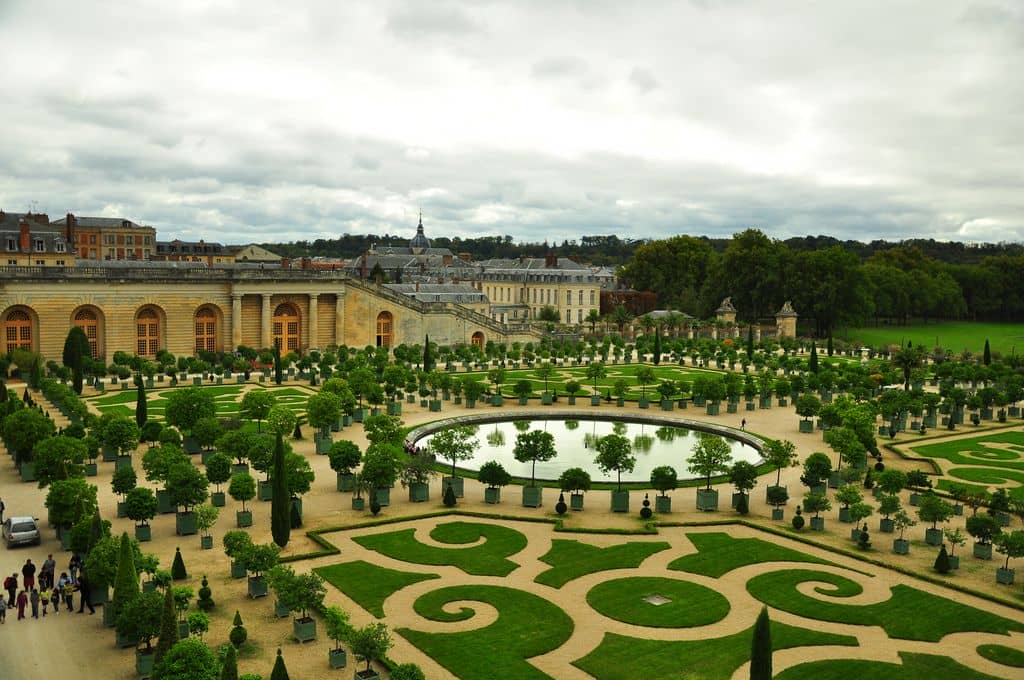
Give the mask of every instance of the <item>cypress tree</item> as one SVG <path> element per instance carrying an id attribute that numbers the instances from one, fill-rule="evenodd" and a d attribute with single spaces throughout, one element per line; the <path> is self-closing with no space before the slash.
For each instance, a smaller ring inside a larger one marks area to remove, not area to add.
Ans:
<path id="1" fill-rule="evenodd" d="M 161 627 L 154 657 L 154 665 L 158 664 L 163 657 L 179 640 L 179 632 L 172 586 L 166 586 L 164 604 L 161 619 Z"/>
<path id="2" fill-rule="evenodd" d="M 423 358 L 423 370 L 427 372 L 434 370 L 434 361 L 430 349 L 429 335 L 425 335 Z"/>
<path id="3" fill-rule="evenodd" d="M 753 634 L 751 654 L 750 680 L 772 680 L 772 648 L 769 616 L 766 607 L 763 607 L 756 621 Z"/>
<path id="4" fill-rule="evenodd" d="M 274 369 L 275 379 L 275 384 L 281 385 L 282 381 L 282 366 L 280 350 L 280 339 L 275 339 L 273 350 Z"/>
<path id="5" fill-rule="evenodd" d="M 656 365 L 660 364 L 662 347 L 661 346 L 661 330 L 659 326 L 655 326 L 655 334 L 653 356 L 653 363 Z"/>
<path id="6" fill-rule="evenodd" d="M 85 359 L 91 357 L 91 347 L 83 329 L 78 326 L 74 326 L 69 331 L 64 345 L 62 359 L 64 366 L 70 369 L 72 373 L 73 388 L 76 394 L 81 394 L 83 383 L 83 371 Z"/>
<path id="7" fill-rule="evenodd" d="M 112 616 L 115 621 L 125 605 L 140 594 L 140 589 L 138 575 L 134 561 L 134 552 L 129 535 L 125 531 L 121 537 L 113 595 L 110 603 Z"/>
<path id="8" fill-rule="evenodd" d="M 278 647 L 276 660 L 271 673 L 270 680 L 290 680 L 280 649 Z"/>
<path id="9" fill-rule="evenodd" d="M 986 337 L 983 353 L 983 363 L 987 366 L 991 364 L 991 353 L 989 340 Z"/>
<path id="10" fill-rule="evenodd" d="M 812 343 L 812 347 L 808 366 L 811 373 L 818 373 L 818 358 L 816 348 L 816 343 Z"/>
<path id="11" fill-rule="evenodd" d="M 142 428 L 148 420 L 148 408 L 146 392 L 143 381 L 139 380 L 137 387 L 137 400 L 135 412 L 135 417 L 138 427 Z"/>
<path id="12" fill-rule="evenodd" d="M 951 568 L 949 557 L 944 543 L 939 552 L 934 565 L 936 571 L 941 574 L 948 574 Z"/>
<path id="13" fill-rule="evenodd" d="M 188 578 L 187 571 L 182 556 L 180 552 L 180 548 L 176 548 L 176 553 L 172 565 L 171 572 L 173 580 L 184 580 Z"/>
<path id="14" fill-rule="evenodd" d="M 29 386 L 34 390 L 39 390 L 42 378 L 42 367 L 40 358 L 37 356 L 32 364 L 29 377 Z"/>
<path id="15" fill-rule="evenodd" d="M 747 353 L 748 359 L 752 359 L 754 351 L 754 342 L 753 325 L 752 323 L 748 325 L 747 348 Z"/>
<path id="16" fill-rule="evenodd" d="M 237 655 L 234 646 L 227 646 L 227 649 L 219 680 L 238 680 Z"/>
<path id="17" fill-rule="evenodd" d="M 833 337 L 830 332 L 827 338 L 827 354 L 829 357 L 833 356 Z"/>
<path id="18" fill-rule="evenodd" d="M 283 440 L 281 434 L 277 432 L 272 467 L 272 508 L 271 519 L 273 540 L 279 547 L 284 548 L 288 543 L 290 536 L 290 496 L 285 472 Z"/>

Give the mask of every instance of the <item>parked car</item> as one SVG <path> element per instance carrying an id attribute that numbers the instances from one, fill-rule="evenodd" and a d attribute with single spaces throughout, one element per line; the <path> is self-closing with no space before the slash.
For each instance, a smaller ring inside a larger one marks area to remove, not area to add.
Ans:
<path id="1" fill-rule="evenodd" d="M 14 545 L 27 543 L 39 545 L 41 540 L 36 518 L 28 516 L 17 516 L 7 518 L 2 525 L 2 534 L 8 548 Z"/>

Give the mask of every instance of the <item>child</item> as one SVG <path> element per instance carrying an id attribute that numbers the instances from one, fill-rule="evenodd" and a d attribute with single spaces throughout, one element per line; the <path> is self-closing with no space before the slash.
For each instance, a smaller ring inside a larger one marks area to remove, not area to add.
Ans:
<path id="1" fill-rule="evenodd" d="M 50 601 L 51 592 L 48 586 L 44 584 L 40 590 L 39 593 L 42 609 L 42 614 L 44 618 L 47 613 L 48 606 Z"/>
<path id="2" fill-rule="evenodd" d="M 18 612 L 18 620 L 25 619 L 25 611 L 29 601 L 28 595 L 24 589 L 19 594 L 16 601 Z"/>
<path id="3" fill-rule="evenodd" d="M 68 612 L 73 611 L 73 597 L 76 586 L 74 582 L 70 579 L 67 579 L 62 587 L 63 596 Z"/>
<path id="4" fill-rule="evenodd" d="M 6 598 L 0 597 L 0 625 L 5 623 L 7 607 L 7 603 Z"/>

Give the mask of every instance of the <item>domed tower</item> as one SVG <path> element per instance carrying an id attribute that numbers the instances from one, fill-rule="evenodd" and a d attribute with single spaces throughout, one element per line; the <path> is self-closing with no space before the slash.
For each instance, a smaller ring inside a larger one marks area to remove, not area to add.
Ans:
<path id="1" fill-rule="evenodd" d="M 422 222 L 422 212 L 420 212 L 419 222 L 416 234 L 413 239 L 410 240 L 409 247 L 413 254 L 416 255 L 422 254 L 424 250 L 430 247 L 430 242 L 424 234 L 424 228 Z"/>

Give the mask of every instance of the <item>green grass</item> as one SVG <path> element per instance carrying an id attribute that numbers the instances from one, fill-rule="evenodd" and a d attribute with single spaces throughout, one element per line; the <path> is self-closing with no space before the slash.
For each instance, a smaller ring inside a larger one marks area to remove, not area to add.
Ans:
<path id="1" fill-rule="evenodd" d="M 990 491 L 990 486 L 1000 486 L 1012 482 L 1017 484 L 1009 489 L 1012 497 L 1024 500 L 1024 431 L 1006 431 L 965 439 L 914 446 L 910 449 L 917 455 L 941 461 L 944 478 L 939 480 L 939 488 L 947 490 L 952 483 L 966 482 L 969 488 Z M 1010 450 L 987 446 L 987 442 L 1007 444 Z"/>
<path id="2" fill-rule="evenodd" d="M 978 654 L 984 658 L 1000 664 L 1017 668 L 1024 668 L 1024 651 L 997 644 L 987 644 L 977 647 Z"/>
<path id="3" fill-rule="evenodd" d="M 243 385 L 202 386 L 201 389 L 213 395 L 216 415 L 220 417 L 240 417 L 240 406 L 244 386 Z M 137 391 L 133 389 L 123 392 L 119 391 L 88 398 L 101 413 L 111 413 L 117 415 L 134 416 Z M 299 416 L 304 415 L 308 397 L 315 392 L 292 387 L 277 388 L 260 385 L 249 385 L 254 389 L 266 389 L 277 398 L 277 403 L 288 408 Z M 147 391 L 148 415 L 155 420 L 163 420 L 166 408 L 166 396 L 177 388 L 158 388 Z M 191 386 L 182 383 L 181 387 Z"/>
<path id="4" fill-rule="evenodd" d="M 882 327 L 878 328 L 868 327 L 841 330 L 836 333 L 837 338 L 870 346 L 878 347 L 887 345 L 904 344 L 909 340 L 915 345 L 931 348 L 940 346 L 958 353 L 966 349 L 978 355 L 982 353 L 986 338 L 990 343 L 990 350 L 1008 355 L 1017 349 L 1024 349 L 1024 324 L 1008 324 L 969 322 L 944 322 L 940 323 Z"/>
<path id="5" fill-rule="evenodd" d="M 693 381 L 698 376 L 721 376 L 724 371 L 686 367 L 675 365 L 651 366 L 657 381 L 647 386 L 646 393 L 649 399 L 661 399 L 655 390 L 657 383 L 664 379 Z M 634 377 L 639 364 L 621 365 L 608 364 L 606 377 L 597 381 L 597 393 L 604 395 L 620 379 L 625 379 L 630 388 L 625 398 L 634 400 L 640 398 L 643 390 Z M 577 397 L 587 397 L 594 392 L 594 381 L 586 377 L 586 367 L 556 367 L 555 373 L 548 381 L 547 388 L 565 396 L 565 383 L 573 379 L 582 385 Z M 538 379 L 532 369 L 516 369 L 506 371 L 505 381 L 501 387 L 502 394 L 510 398 L 514 397 L 513 389 L 516 382 L 524 379 L 530 381 L 532 389 L 531 396 L 538 397 L 545 387 L 543 380 Z M 466 373 L 467 376 L 481 376 L 481 380 L 486 383 L 486 373 Z"/>
<path id="6" fill-rule="evenodd" d="M 673 641 L 644 639 L 610 633 L 606 633 L 600 645 L 587 655 L 572 663 L 599 680 L 633 680 L 640 677 L 646 680 L 728 680 L 738 668 L 749 660 L 754 626 L 746 630 L 727 637 L 686 641 Z M 855 637 L 814 631 L 772 622 L 771 627 L 772 646 L 776 651 L 795 647 L 829 645 L 858 646 Z"/>
<path id="7" fill-rule="evenodd" d="M 766 562 L 805 562 L 823 564 L 831 563 L 800 552 L 755 538 L 736 539 L 726 533 L 690 533 L 686 536 L 700 552 L 684 556 L 672 561 L 667 567 L 672 570 L 683 571 L 718 578 L 735 568 Z"/>
<path id="8" fill-rule="evenodd" d="M 881 626 L 891 638 L 937 642 L 946 635 L 956 632 L 985 632 L 1003 634 L 1013 631 L 1024 631 L 1024 625 L 971 607 L 900 584 L 891 588 L 891 596 L 888 600 L 868 605 L 850 605 L 808 597 L 797 590 L 797 584 L 814 580 L 832 585 L 815 587 L 815 591 L 831 598 L 854 597 L 862 592 L 862 586 L 842 576 L 813 570 L 788 569 L 761 574 L 747 581 L 747 591 L 757 599 L 772 607 L 806 618 L 852 625 Z"/>
<path id="9" fill-rule="evenodd" d="M 806 663 L 791 667 L 775 676 L 775 680 L 847 680 L 852 677 L 861 680 L 933 680 L 937 678 L 955 678 L 959 680 L 997 680 L 992 676 L 981 673 L 965 666 L 946 656 L 899 652 L 902 664 L 854 659 L 836 659 Z"/>
<path id="10" fill-rule="evenodd" d="M 450 544 L 460 544 L 473 543 L 483 536 L 485 543 L 456 549 L 441 548 L 423 544 L 415 539 L 415 529 L 407 529 L 393 532 L 353 537 L 354 541 L 366 548 L 378 552 L 394 559 L 419 564 L 437 566 L 454 566 L 469 574 L 495 576 L 505 576 L 517 568 L 517 564 L 505 558 L 522 550 L 527 544 L 527 539 L 522 533 L 501 526 L 474 522 L 451 522 L 436 526 L 430 534 L 431 539 Z"/>
<path id="11" fill-rule="evenodd" d="M 313 570 L 335 587 L 376 617 L 384 618 L 383 604 L 389 596 L 405 587 L 421 581 L 441 578 L 435 574 L 423 574 L 394 570 L 357 560 L 357 561 L 315 568 Z"/>
<path id="12" fill-rule="evenodd" d="M 671 544 L 664 542 L 633 542 L 602 548 L 590 545 L 573 540 L 553 539 L 551 549 L 539 560 L 553 567 L 537 575 L 535 582 L 556 588 L 560 588 L 570 581 L 585 575 L 602 571 L 616 569 L 635 568 L 651 555 L 669 548 Z"/>
<path id="13" fill-rule="evenodd" d="M 532 680 L 550 677 L 525 661 L 558 648 L 568 640 L 575 628 L 572 619 L 551 602 L 527 592 L 505 587 L 481 585 L 463 585 L 438 589 L 418 598 L 414 604 L 415 611 L 428 619 L 438 621 L 461 621 L 471 618 L 476 613 L 470 608 L 464 607 L 454 615 L 443 610 L 445 604 L 460 600 L 486 602 L 498 610 L 498 619 L 489 625 L 464 632 L 448 633 L 429 633 L 406 628 L 396 628 L 397 632 L 448 670 L 453 676 L 466 680 Z"/>
<path id="14" fill-rule="evenodd" d="M 607 617 L 629 624 L 661 628 L 697 627 L 717 622 L 728 614 L 730 607 L 728 600 L 715 590 L 687 581 L 658 577 L 630 577 L 606 581 L 592 588 L 587 594 L 587 601 L 591 608 Z M 654 594 L 669 598 L 670 602 L 658 605 L 647 602 L 644 598 Z"/>

